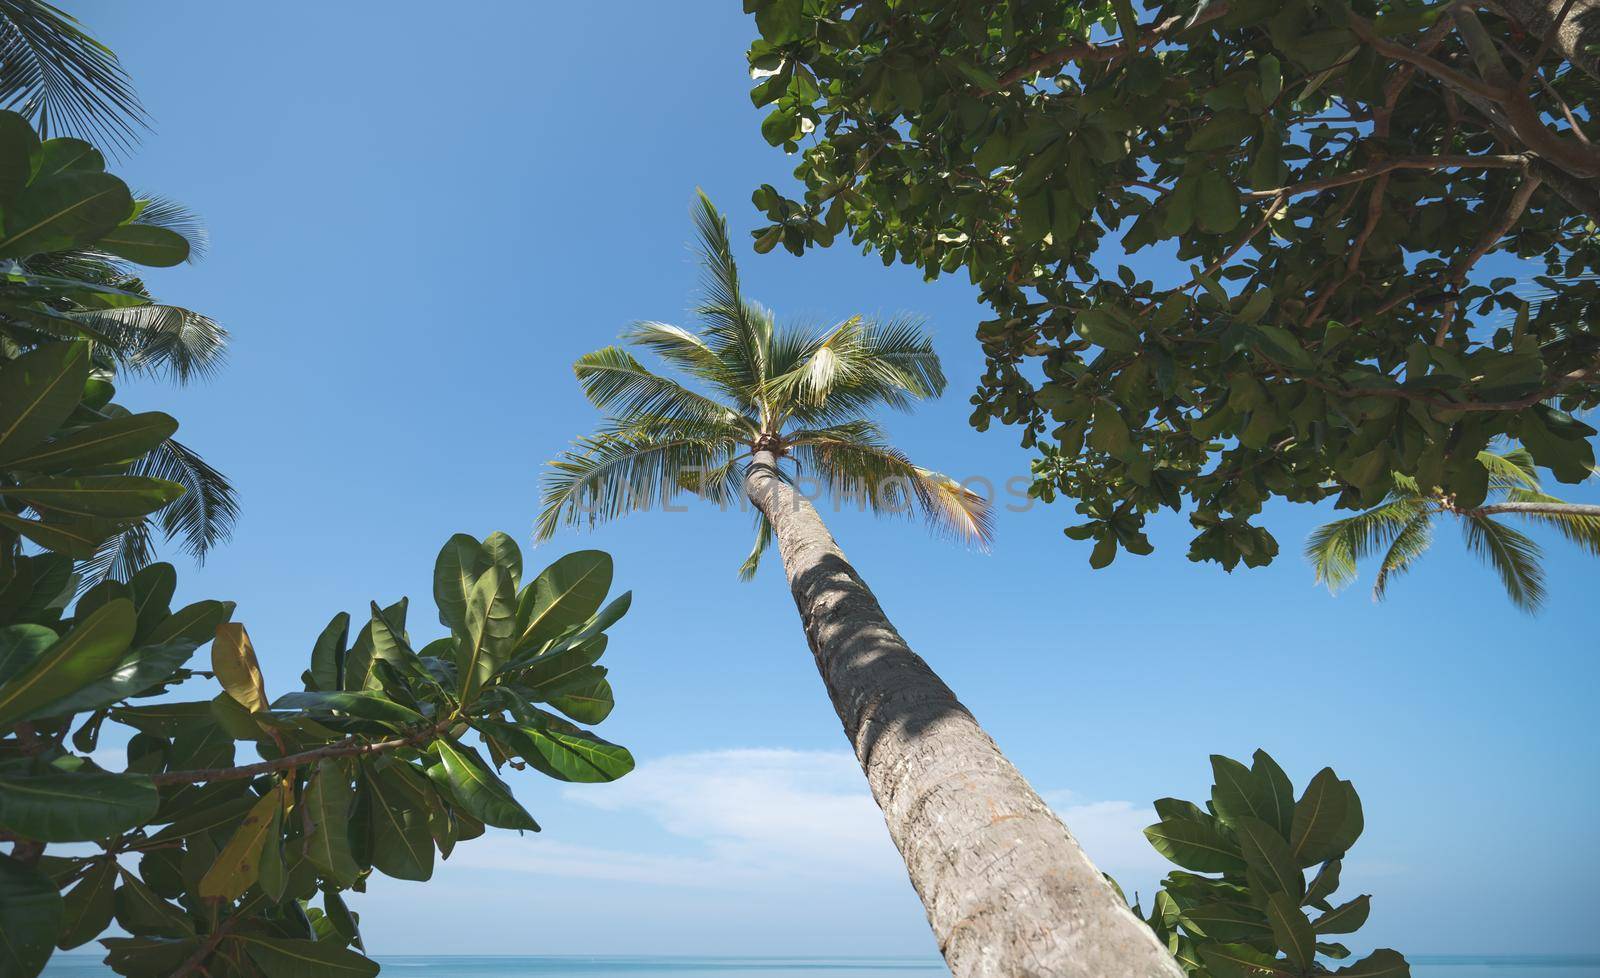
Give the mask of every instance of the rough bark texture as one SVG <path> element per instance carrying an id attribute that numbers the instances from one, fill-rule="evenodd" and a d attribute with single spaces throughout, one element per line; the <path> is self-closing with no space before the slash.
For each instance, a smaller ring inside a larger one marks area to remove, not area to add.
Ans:
<path id="1" fill-rule="evenodd" d="M 1572 0 L 1569 7 L 1568 0 L 1501 0 L 1501 5 L 1507 13 L 1518 21 L 1536 38 L 1542 40 L 1553 28 L 1557 28 L 1550 49 L 1561 53 L 1567 60 L 1592 77 L 1600 79 L 1600 56 L 1588 49 L 1600 43 L 1600 0 Z"/>
<path id="2" fill-rule="evenodd" d="M 1059 820 L 929 666 L 908 648 L 834 541 L 813 506 L 777 477 L 773 455 L 760 451 L 747 474 L 746 492 L 772 523 L 781 557 L 817 666 L 923 904 L 944 957 L 956 977 L 1182 978 L 1183 972 L 1147 926 L 1127 909 Z"/>

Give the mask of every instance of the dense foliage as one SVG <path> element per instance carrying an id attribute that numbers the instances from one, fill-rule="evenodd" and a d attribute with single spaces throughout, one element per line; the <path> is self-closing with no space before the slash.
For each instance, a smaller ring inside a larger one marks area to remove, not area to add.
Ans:
<path id="1" fill-rule="evenodd" d="M 73 392 L 91 381 L 94 389 L 81 405 L 79 423 L 91 417 L 153 432 L 154 418 L 131 419 L 113 402 L 110 381 L 120 372 L 162 375 L 180 382 L 212 371 L 221 359 L 226 334 L 214 321 L 189 309 L 156 302 L 132 266 L 172 266 L 191 259 L 205 238 L 192 217 L 162 198 L 136 198 L 121 179 L 105 171 L 104 155 L 87 142 L 66 136 L 42 140 L 22 115 L 0 111 L 0 362 L 53 344 L 59 356 L 69 356 L 62 341 L 87 340 L 74 349 L 66 384 L 53 394 L 75 404 Z M 125 474 L 173 482 L 187 490 L 146 521 L 154 506 L 120 522 L 115 534 L 73 534 L 74 523 L 123 515 L 45 507 L 45 523 L 20 530 L 34 540 L 48 534 L 52 546 L 88 562 L 79 568 L 88 583 L 109 577 L 124 579 L 153 560 L 152 525 L 182 540 L 191 554 L 200 559 L 229 533 L 237 513 L 233 490 L 197 453 L 171 437 L 173 425 L 160 437 L 125 458 L 135 460 Z M 93 553 L 83 551 L 82 540 L 91 535 L 102 541 Z M 3 396 L 19 396 L 9 384 Z M 31 498 L 16 495 L 12 504 Z"/>
<path id="2" fill-rule="evenodd" d="M 1350 965 L 1332 971 L 1320 959 L 1340 960 L 1351 956 L 1348 948 L 1328 937 L 1353 933 L 1367 921 L 1371 897 L 1365 894 L 1334 905 L 1330 899 L 1339 886 L 1342 859 L 1363 831 L 1363 816 L 1359 797 L 1352 786 L 1326 767 L 1311 779 L 1297 802 L 1289 778 L 1266 752 L 1257 750 L 1250 766 L 1217 754 L 1211 757 L 1215 780 L 1207 807 L 1168 797 L 1154 802 L 1161 821 L 1145 830 L 1155 848 L 1184 869 L 1168 874 L 1154 899 L 1148 921 L 1190 975 L 1200 978 L 1300 978 L 1331 973 L 1349 978 L 1407 978 L 1410 969 L 1402 954 L 1382 948 Z M 1308 884 L 1304 871 L 1318 867 Z"/>
<path id="3" fill-rule="evenodd" d="M 1091 563 L 1108 564 L 1119 548 L 1148 553 L 1145 517 L 1163 507 L 1190 512 L 1193 559 L 1259 565 L 1277 554 L 1277 542 L 1252 520 L 1270 498 L 1372 506 L 1396 487 L 1394 472 L 1469 509 L 1483 502 L 1488 482 L 1476 456 L 1499 437 L 1513 438 L 1564 483 L 1588 475 L 1594 430 L 1572 415 L 1600 403 L 1598 148 L 1581 131 L 1600 109 L 1595 0 L 1517 0 L 1491 5 L 1362 0 L 1184 0 L 1069 2 L 1062 0 L 745 0 L 761 34 L 748 53 L 766 139 L 797 155 L 798 198 L 764 185 L 753 199 L 774 223 L 755 232 L 757 251 L 828 244 L 842 232 L 885 260 L 914 263 L 930 277 L 964 269 L 993 315 L 977 329 L 988 360 L 971 421 L 1021 425 L 1024 444 L 1038 448 L 1035 494 L 1071 496 L 1088 520 L 1068 533 L 1096 540 Z"/>

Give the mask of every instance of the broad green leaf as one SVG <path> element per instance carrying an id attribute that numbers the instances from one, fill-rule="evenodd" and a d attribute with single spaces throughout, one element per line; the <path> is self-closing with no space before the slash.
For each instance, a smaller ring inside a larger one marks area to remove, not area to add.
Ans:
<path id="1" fill-rule="evenodd" d="M 44 252 L 65 251 L 86 248 L 116 227 L 132 213 L 133 200 L 125 184 L 116 177 L 100 172 L 67 172 L 36 181 L 24 190 L 5 214 L 4 238 L 0 238 L 0 258 L 13 257 L 22 258 Z"/>
<path id="2" fill-rule="evenodd" d="M 514 798 L 507 787 L 462 750 L 445 739 L 439 739 L 429 746 L 442 762 L 428 769 L 430 778 L 447 790 L 467 812 L 487 824 L 505 828 L 539 831 L 539 826 Z"/>
<path id="3" fill-rule="evenodd" d="M 516 649 L 533 649 L 557 637 L 568 628 L 588 620 L 600 607 L 611 584 L 613 569 L 611 556 L 603 551 L 585 550 L 567 554 L 542 571 L 521 595 L 518 616 L 522 632 L 516 643 Z"/>
<path id="4" fill-rule="evenodd" d="M 478 578 L 492 564 L 481 543 L 471 536 L 458 533 L 449 538 L 436 559 L 433 582 L 434 595 L 441 623 L 456 633 L 465 633 L 467 598 Z"/>
<path id="5" fill-rule="evenodd" d="M 266 713 L 268 708 L 263 679 L 253 647 L 242 623 L 227 622 L 218 626 L 211 653 L 213 666 L 218 681 L 232 698 L 251 713 Z"/>
<path id="6" fill-rule="evenodd" d="M 67 475 L 67 477 L 42 477 L 6 488 L 6 495 L 23 500 L 51 517 L 82 517 L 86 519 L 127 520 L 154 512 L 184 494 L 184 487 L 164 479 L 148 479 L 142 475 Z"/>
<path id="7" fill-rule="evenodd" d="M 1246 944 L 1219 944 L 1215 945 L 1200 945 L 1198 951 L 1208 970 L 1214 978 L 1294 978 L 1295 974 L 1284 961 Z"/>
<path id="8" fill-rule="evenodd" d="M 542 713 L 535 721 L 512 724 L 494 720 L 482 721 L 480 727 L 490 733 L 537 770 L 559 780 L 573 782 L 610 782 L 633 770 L 634 760 L 629 751 L 555 717 Z"/>
<path id="9" fill-rule="evenodd" d="M 482 548 L 490 563 L 505 568 L 509 574 L 514 588 L 519 586 L 523 569 L 523 559 L 520 549 L 514 539 L 504 532 L 496 531 L 483 540 Z"/>
<path id="10" fill-rule="evenodd" d="M 0 727 L 32 717 L 38 709 L 103 677 L 116 667 L 131 640 L 136 624 L 136 616 L 132 602 L 119 599 L 100 607 L 40 655 L 31 666 L 0 686 Z"/>
<path id="11" fill-rule="evenodd" d="M 125 869 L 121 869 L 122 882 L 114 896 L 115 916 L 118 923 L 131 934 L 149 937 L 185 938 L 195 935 L 194 923 L 182 909 L 164 900 L 147 885 Z"/>
<path id="12" fill-rule="evenodd" d="M 464 703 L 471 701 L 479 689 L 510 656 L 517 615 L 515 588 L 510 575 L 504 567 L 496 565 L 486 570 L 474 584 L 468 596 L 465 625 L 465 636 L 457 651 L 461 685 L 461 698 Z"/>
<path id="13" fill-rule="evenodd" d="M 190 244 L 183 236 L 169 229 L 150 225 L 126 224 L 113 229 L 100 237 L 96 243 L 97 248 L 141 265 L 156 267 L 171 267 L 182 263 L 190 257 Z"/>
<path id="14" fill-rule="evenodd" d="M 63 904 L 58 888 L 49 878 L 8 856 L 0 855 L 0 936 L 0 975 L 4 978 L 31 978 L 40 971 L 50 956 L 63 922 Z"/>
<path id="15" fill-rule="evenodd" d="M 1334 971 L 1333 975 L 1342 978 L 1409 978 L 1410 973 L 1408 964 L 1402 955 L 1393 949 L 1376 949 L 1372 954 L 1353 965 Z"/>
<path id="16" fill-rule="evenodd" d="M 371 720 L 399 727 L 422 726 L 427 722 L 423 716 L 410 708 L 394 702 L 378 692 L 369 690 L 360 692 L 334 692 L 316 691 L 292 692 L 278 698 L 271 706 L 272 710 L 317 713 L 338 713 L 361 719 Z"/>
<path id="17" fill-rule="evenodd" d="M 79 403 L 89 371 L 89 346 L 86 342 L 45 344 L 6 363 L 0 369 L 0 463 L 8 463 L 33 449 L 58 429 Z"/>
<path id="18" fill-rule="evenodd" d="M 432 876 L 434 849 L 426 805 L 414 788 L 382 765 L 363 763 L 370 798 L 371 864 L 384 874 L 400 879 L 424 881 Z"/>
<path id="19" fill-rule="evenodd" d="M 286 812 L 286 805 L 273 806 L 270 823 L 264 835 L 258 860 L 257 885 L 262 893 L 274 904 L 282 902 L 288 883 L 288 868 L 286 864 L 283 840 L 283 823 Z M 290 793 L 285 800 L 292 799 L 292 785 Z"/>
<path id="20" fill-rule="evenodd" d="M 1315 935 L 1308 920 L 1299 908 L 1297 897 L 1281 892 L 1275 892 L 1268 895 L 1266 906 L 1267 917 L 1271 924 L 1275 942 L 1299 971 L 1306 972 L 1310 970 L 1315 959 Z"/>
<path id="21" fill-rule="evenodd" d="M 1145 828 L 1144 833 L 1154 847 L 1163 855 L 1184 868 L 1199 872 L 1222 872 L 1243 870 L 1246 865 L 1237 845 L 1227 840 L 1213 822 L 1184 819 L 1169 819 Z"/>
<path id="22" fill-rule="evenodd" d="M 192 642 L 196 647 L 214 639 L 217 627 L 229 619 L 235 607 L 233 603 L 210 600 L 202 600 L 186 606 L 153 626 L 148 635 L 141 635 L 141 642 L 152 645 L 167 644 L 182 640 Z"/>
<path id="23" fill-rule="evenodd" d="M 119 975 L 155 978 L 172 974 L 188 960 L 199 946 L 199 940 L 195 938 L 173 940 L 155 937 L 136 937 L 132 938 L 103 938 L 101 943 L 107 948 L 106 964 Z"/>
<path id="24" fill-rule="evenodd" d="M 128 652 L 106 676 L 40 708 L 40 715 L 62 715 L 91 712 L 144 692 L 170 679 L 194 655 L 195 643 L 185 640 L 179 640 L 163 645 L 147 645 Z"/>
<path id="25" fill-rule="evenodd" d="M 170 563 L 156 562 L 141 568 L 128 580 L 128 588 L 135 606 L 137 621 L 135 643 L 142 644 L 143 639 L 153 631 L 156 625 L 167 619 L 171 614 L 170 604 L 176 588 L 176 571 Z"/>
<path id="26" fill-rule="evenodd" d="M 117 523 L 101 520 L 62 520 L 47 522 L 22 518 L 8 511 L 0 510 L 0 526 L 8 527 L 41 547 L 80 560 L 86 560 L 93 557 L 102 543 L 121 528 Z"/>
<path id="27" fill-rule="evenodd" d="M 1212 802 L 1220 819 L 1230 824 L 1240 817 L 1253 817 L 1271 826 L 1276 822 L 1276 801 L 1270 784 L 1256 777 L 1248 767 L 1233 759 L 1213 754 L 1211 760 L 1215 782 L 1212 789 Z"/>
<path id="28" fill-rule="evenodd" d="M 150 779 L 141 775 L 84 771 L 0 776 L 0 826 L 18 835 L 43 842 L 76 842 L 107 838 L 145 823 L 155 815 L 160 799 Z"/>
<path id="29" fill-rule="evenodd" d="M 35 181 L 67 172 L 102 172 L 106 169 L 104 155 L 86 140 L 69 137 L 58 137 L 45 140 L 40 144 L 40 159 L 33 177 Z"/>
<path id="30" fill-rule="evenodd" d="M 262 936 L 254 934 L 245 934 L 230 938 L 229 943 L 238 944 L 267 978 L 371 978 L 379 972 L 379 965 L 367 957 L 331 941 L 319 941 Z"/>
<path id="31" fill-rule="evenodd" d="M 112 858 L 98 860 L 63 899 L 63 923 L 56 945 L 64 951 L 79 946 L 95 938 L 110 925 L 114 911 L 114 892 L 119 868 Z"/>
<path id="32" fill-rule="evenodd" d="M 326 758 L 318 762 L 316 771 L 306 790 L 303 803 L 311 826 L 304 841 L 305 856 L 330 879 L 347 886 L 355 881 L 360 871 L 351 854 L 349 820 L 354 802 L 350 771 L 344 761 L 333 758 Z"/>
<path id="33" fill-rule="evenodd" d="M 293 789 L 288 781 L 283 781 L 256 800 L 199 884 L 197 892 L 203 898 L 235 899 L 257 881 L 263 842 L 285 804 L 284 789 Z"/>
<path id="34" fill-rule="evenodd" d="M 0 110 L 0 208 L 15 200 L 32 178 L 35 164 L 42 154 L 41 142 L 31 124 L 21 115 L 13 111 Z"/>
<path id="35" fill-rule="evenodd" d="M 0 627 L 0 684 L 4 683 L 34 663 L 58 638 L 56 632 L 42 625 L 20 624 Z"/>
<path id="36" fill-rule="evenodd" d="M 1296 804 L 1290 841 L 1291 851 L 1298 865 L 1309 866 L 1342 856 L 1361 834 L 1362 817 L 1359 799 L 1351 783 L 1339 780 L 1331 768 L 1324 768 L 1311 780 L 1301 798 Z"/>
<path id="37" fill-rule="evenodd" d="M 1355 932 L 1365 923 L 1370 912 L 1370 895 L 1361 895 L 1325 913 L 1311 924 L 1317 934 L 1346 934 Z"/>
<path id="38" fill-rule="evenodd" d="M 559 640 L 556 648 L 581 644 L 601 635 L 612 625 L 626 614 L 631 606 L 632 591 L 627 591 L 609 603 L 580 629 Z"/>
<path id="39" fill-rule="evenodd" d="M 555 686 L 583 668 L 594 664 L 602 657 L 609 639 L 603 634 L 581 644 L 555 650 L 533 658 L 517 668 L 517 683 L 536 689 Z"/>
<path id="40" fill-rule="evenodd" d="M 8 466 L 17 470 L 49 473 L 129 462 L 151 451 L 174 434 L 179 426 L 176 420 L 161 412 L 143 412 L 92 424 L 38 445 L 8 461 Z"/>
<path id="41" fill-rule="evenodd" d="M 1310 883 L 1304 900 L 1307 905 L 1325 907 L 1325 901 L 1339 886 L 1341 862 L 1338 858 L 1325 863 Z"/>
<path id="42" fill-rule="evenodd" d="M 593 724 L 603 722 L 615 706 L 613 692 L 606 677 L 607 669 L 599 666 L 589 666 L 574 672 L 562 680 L 545 685 L 538 690 L 541 699 L 567 716 L 579 722 Z"/>
<path id="43" fill-rule="evenodd" d="M 323 691 L 335 691 L 340 688 L 343 662 L 348 640 L 350 616 L 347 612 L 338 612 L 320 634 L 313 649 L 310 672 L 316 688 Z"/>
<path id="44" fill-rule="evenodd" d="M 1263 821 L 1245 815 L 1235 820 L 1234 828 L 1240 840 L 1241 852 L 1246 863 L 1273 892 L 1281 892 L 1294 899 L 1297 905 L 1304 892 L 1304 879 L 1285 840 Z"/>
<path id="45" fill-rule="evenodd" d="M 1219 942 L 1254 941 L 1272 937 L 1272 929 L 1270 924 L 1257 908 L 1231 903 L 1216 902 L 1197 905 L 1183 911 L 1183 916 L 1210 940 Z"/>
<path id="46" fill-rule="evenodd" d="M 1251 772 L 1257 783 L 1266 786 L 1270 801 L 1266 812 L 1258 816 L 1287 840 L 1292 831 L 1294 802 L 1293 787 L 1289 778 L 1272 757 L 1263 750 L 1254 751 Z"/>

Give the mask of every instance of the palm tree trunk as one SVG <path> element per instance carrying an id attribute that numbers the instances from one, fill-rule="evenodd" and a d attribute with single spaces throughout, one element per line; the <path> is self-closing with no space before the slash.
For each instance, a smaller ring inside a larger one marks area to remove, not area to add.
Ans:
<path id="1" fill-rule="evenodd" d="M 746 477 L 746 493 L 772 524 L 785 569 L 816 664 L 922 902 L 946 962 L 956 976 L 1083 978 L 1182 978 L 1183 972 L 1150 930 L 1119 899 L 1064 826 L 928 665 L 909 649 L 836 544 L 814 507 L 778 477 L 774 455 L 757 451 Z"/>

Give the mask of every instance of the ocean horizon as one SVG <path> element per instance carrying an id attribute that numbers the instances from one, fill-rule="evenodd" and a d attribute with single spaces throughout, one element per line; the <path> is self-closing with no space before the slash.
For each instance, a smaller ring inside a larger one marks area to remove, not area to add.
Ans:
<path id="1" fill-rule="evenodd" d="M 601 954 L 593 955 L 379 955 L 375 958 L 389 974 L 423 971 L 431 978 L 568 978 L 648 978 L 655 975 L 676 978 L 802 978 L 809 976 L 836 978 L 927 978 L 949 973 L 934 957 L 623 955 Z M 1420 954 L 1409 956 L 1414 978 L 1600 978 L 1600 955 L 1541 955 L 1519 954 L 1485 955 Z M 43 971 L 43 978 L 93 978 L 113 974 L 95 954 L 57 954 Z"/>

